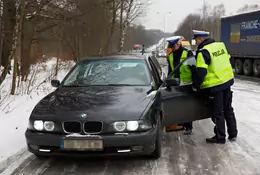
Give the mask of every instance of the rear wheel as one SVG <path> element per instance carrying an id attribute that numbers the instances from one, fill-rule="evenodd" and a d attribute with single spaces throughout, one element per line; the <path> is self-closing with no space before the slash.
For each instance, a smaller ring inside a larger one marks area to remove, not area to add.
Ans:
<path id="1" fill-rule="evenodd" d="M 253 72 L 253 61 L 248 59 L 246 60 L 245 61 L 243 65 L 243 69 L 244 75 L 248 76 L 252 74 Z"/>
<path id="2" fill-rule="evenodd" d="M 256 59 L 253 64 L 253 72 L 255 77 L 260 77 L 260 60 L 258 59 Z"/>
<path id="3" fill-rule="evenodd" d="M 238 74 L 243 74 L 243 61 L 240 59 L 236 59 L 235 62 L 235 72 Z"/>

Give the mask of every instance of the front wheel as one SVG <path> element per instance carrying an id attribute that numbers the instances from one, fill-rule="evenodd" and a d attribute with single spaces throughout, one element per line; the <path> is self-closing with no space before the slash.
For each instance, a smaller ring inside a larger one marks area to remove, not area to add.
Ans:
<path id="1" fill-rule="evenodd" d="M 38 158 L 36 159 L 46 159 L 50 157 L 50 156 L 38 154 L 36 153 L 33 154 Z"/>
<path id="2" fill-rule="evenodd" d="M 155 149 L 149 157 L 153 159 L 155 159 L 155 160 L 160 158 L 162 153 L 162 139 L 161 141 L 162 131 L 161 122 L 159 119 L 159 123 L 157 127 L 158 127 L 158 132 L 156 138 L 155 145 Z"/>

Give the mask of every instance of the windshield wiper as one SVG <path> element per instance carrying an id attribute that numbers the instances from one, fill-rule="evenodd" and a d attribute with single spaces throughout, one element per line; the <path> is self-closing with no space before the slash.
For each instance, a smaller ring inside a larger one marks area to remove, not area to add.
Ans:
<path id="1" fill-rule="evenodd" d="M 126 84 L 106 84 L 109 86 L 132 86 L 134 85 Z"/>

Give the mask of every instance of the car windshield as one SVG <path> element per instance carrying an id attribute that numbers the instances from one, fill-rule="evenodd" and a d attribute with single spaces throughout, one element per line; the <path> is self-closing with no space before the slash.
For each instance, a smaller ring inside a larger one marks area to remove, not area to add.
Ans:
<path id="1" fill-rule="evenodd" d="M 109 60 L 91 60 L 80 62 L 67 77 L 62 84 L 64 86 L 86 86 L 97 85 L 128 86 L 138 86 L 149 85 L 151 78 L 147 66 L 146 62 L 143 60 L 139 60 L 131 59 L 127 60 L 113 59 Z"/>

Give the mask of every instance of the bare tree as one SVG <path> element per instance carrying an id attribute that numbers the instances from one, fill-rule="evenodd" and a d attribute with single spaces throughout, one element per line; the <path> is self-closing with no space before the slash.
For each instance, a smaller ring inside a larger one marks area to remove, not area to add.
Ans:
<path id="1" fill-rule="evenodd" d="M 187 39 L 190 40 L 192 39 L 192 29 L 203 30 L 209 31 L 212 38 L 218 41 L 222 40 L 221 39 L 221 17 L 225 15 L 226 13 L 225 7 L 223 3 L 220 4 L 213 7 L 212 7 L 204 1 L 204 3 L 199 13 L 195 13 L 187 15 L 186 17 L 175 32 L 175 34 L 182 35 Z M 237 13 L 241 13 L 259 9 L 259 5 L 255 4 L 253 5 L 245 5 L 239 9 L 238 9 Z"/>
<path id="2" fill-rule="evenodd" d="M 17 0 L 13 1 L 7 0 L 0 0 L 2 6 L 0 16 L 1 23 L 0 30 L 1 39 L 0 46 L 1 60 L 0 62 L 4 69 L 0 76 L 0 86 L 8 73 L 13 72 L 13 81 L 11 94 L 15 93 L 15 86 L 19 87 L 19 82 L 25 83 L 33 76 L 29 76 L 32 70 L 32 65 L 49 57 L 57 57 L 56 75 L 58 73 L 60 60 L 65 59 L 78 60 L 84 57 L 94 55 L 105 54 L 113 52 L 131 49 L 136 42 L 141 43 L 146 43 L 148 46 L 156 43 L 159 39 L 160 34 L 156 35 L 140 26 L 133 25 L 137 19 L 143 15 L 145 11 L 145 7 L 147 3 L 143 0 L 77 0 Z M 13 67 L 11 65 L 11 60 L 15 63 Z M 153 31 L 159 33 L 162 31 Z"/>
<path id="3" fill-rule="evenodd" d="M 3 39 L 3 44 L 1 62 L 4 69 L 0 76 L 0 86 L 4 80 L 6 76 L 10 71 L 11 67 L 11 60 L 14 54 L 15 48 L 16 50 L 17 38 L 18 22 L 14 22 L 16 21 L 15 15 L 16 17 L 16 10 L 15 1 L 3 0 L 3 20 L 4 24 L 3 31 L 4 36 Z"/>
<path id="4" fill-rule="evenodd" d="M 129 26 L 129 24 L 135 20 L 137 18 L 143 13 L 144 13 L 145 8 L 144 10 L 145 5 L 147 5 L 144 1 L 140 0 L 122 0 L 121 4 L 120 15 L 120 41 L 119 52 L 122 52 L 124 46 L 126 31 Z M 125 13 L 125 18 L 123 18 L 123 17 Z"/>
<path id="5" fill-rule="evenodd" d="M 220 4 L 213 7 L 213 8 L 209 5 L 204 2 L 204 4 L 202 8 L 200 13 L 189 14 L 183 21 L 175 32 L 175 34 L 184 36 L 185 39 L 192 40 L 192 29 L 201 30 L 205 30 L 210 32 L 211 37 L 218 41 L 220 40 L 220 24 L 221 16 L 225 16 L 225 7 L 223 3 Z"/>
<path id="6" fill-rule="evenodd" d="M 17 29 L 15 34 L 16 40 L 16 44 L 14 52 L 14 62 L 13 75 L 11 91 L 11 95 L 14 95 L 16 86 L 16 83 L 18 71 L 18 63 L 20 57 L 22 56 L 17 54 L 22 52 L 17 50 L 20 48 L 21 48 L 22 43 L 21 40 L 21 35 L 23 22 L 24 18 L 25 4 L 25 0 L 21 0 L 19 4 L 16 16 L 17 24 Z"/>
<path id="7" fill-rule="evenodd" d="M 245 4 L 245 5 L 237 10 L 237 13 L 242 13 L 250 11 L 259 9 L 260 7 L 258 4 L 255 4 L 251 5 Z"/>

